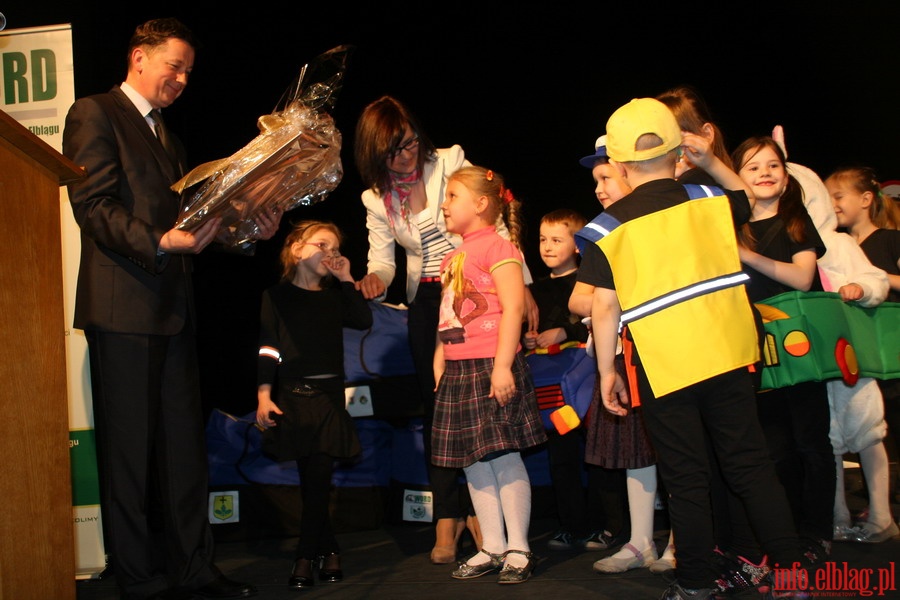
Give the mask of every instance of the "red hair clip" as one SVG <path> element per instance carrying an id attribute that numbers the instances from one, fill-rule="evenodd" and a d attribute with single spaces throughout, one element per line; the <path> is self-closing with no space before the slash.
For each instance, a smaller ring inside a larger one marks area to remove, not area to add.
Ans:
<path id="1" fill-rule="evenodd" d="M 512 203 L 515 199 L 511 191 L 507 188 L 501 187 L 499 194 L 499 198 L 506 204 Z"/>

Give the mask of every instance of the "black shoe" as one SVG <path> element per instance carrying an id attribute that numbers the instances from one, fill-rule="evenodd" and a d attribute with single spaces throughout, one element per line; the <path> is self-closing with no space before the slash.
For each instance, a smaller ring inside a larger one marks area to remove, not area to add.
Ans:
<path id="1" fill-rule="evenodd" d="M 341 567 L 341 563 L 340 554 L 333 552 L 319 557 L 319 579 L 324 582 L 338 582 L 343 580 L 343 573 Z"/>
<path id="2" fill-rule="evenodd" d="M 311 587 L 314 585 L 313 570 L 313 560 L 303 558 L 299 558 L 294 561 L 291 575 L 288 581 L 288 587 L 296 589 Z"/>
<path id="3" fill-rule="evenodd" d="M 594 531 L 586 539 L 581 542 L 581 546 L 586 550 L 592 551 L 613 549 L 621 546 L 629 540 L 623 539 L 621 535 L 614 536 L 608 530 Z"/>
<path id="4" fill-rule="evenodd" d="M 197 597 L 191 592 L 182 588 L 172 588 L 155 594 L 150 597 L 150 600 L 193 600 Z"/>
<path id="5" fill-rule="evenodd" d="M 673 583 L 664 591 L 659 600 L 712 600 L 716 598 L 715 590 L 711 588 L 693 589 L 683 588 L 677 581 Z"/>
<path id="6" fill-rule="evenodd" d="M 828 560 L 831 553 L 832 541 L 823 539 L 807 537 L 801 537 L 803 558 L 811 565 L 820 565 Z"/>
<path id="7" fill-rule="evenodd" d="M 253 586 L 249 584 L 233 581 L 228 579 L 221 574 L 217 579 L 199 588 L 192 590 L 193 595 L 205 598 L 245 598 L 257 595 L 257 589 Z"/>

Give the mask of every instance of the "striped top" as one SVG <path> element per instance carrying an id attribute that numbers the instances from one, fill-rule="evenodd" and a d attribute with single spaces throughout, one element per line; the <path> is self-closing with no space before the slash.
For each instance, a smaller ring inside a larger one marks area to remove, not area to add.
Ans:
<path id="1" fill-rule="evenodd" d="M 443 257 L 455 248 L 437 228 L 432 217 L 428 211 L 422 211 L 417 216 L 417 224 L 420 234 L 423 255 L 421 277 L 434 277 L 440 275 L 440 265 Z"/>

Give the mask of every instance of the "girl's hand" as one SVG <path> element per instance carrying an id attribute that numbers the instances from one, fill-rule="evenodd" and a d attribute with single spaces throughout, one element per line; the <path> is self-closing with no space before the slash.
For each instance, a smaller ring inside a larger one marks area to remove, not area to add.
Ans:
<path id="1" fill-rule="evenodd" d="M 515 397 L 517 392 L 514 377 L 510 368 L 495 368 L 491 376 L 491 388 L 489 396 L 495 399 L 501 407 L 505 406 Z"/>
<path id="2" fill-rule="evenodd" d="M 709 140 L 700 135 L 684 132 L 682 134 L 682 146 L 684 153 L 684 157 L 693 164 L 705 170 L 712 155 Z"/>
<path id="3" fill-rule="evenodd" d="M 839 288 L 838 292 L 843 302 L 847 302 L 859 300 L 864 296 L 863 288 L 858 283 L 849 283 Z"/>
<path id="4" fill-rule="evenodd" d="M 279 415 L 283 414 L 282 410 L 270 399 L 270 394 L 268 389 L 258 391 L 257 425 L 261 430 L 278 425 L 272 417 L 272 413 Z"/>
<path id="5" fill-rule="evenodd" d="M 443 352 L 443 344 L 438 341 L 436 345 L 436 349 L 433 358 L 433 372 L 435 384 L 434 392 L 436 393 L 445 370 L 446 365 Z"/>
<path id="6" fill-rule="evenodd" d="M 342 282 L 352 282 L 353 280 L 350 271 L 350 262 L 346 257 L 340 256 L 338 257 L 333 257 L 323 258 L 321 262 L 332 275 Z"/>

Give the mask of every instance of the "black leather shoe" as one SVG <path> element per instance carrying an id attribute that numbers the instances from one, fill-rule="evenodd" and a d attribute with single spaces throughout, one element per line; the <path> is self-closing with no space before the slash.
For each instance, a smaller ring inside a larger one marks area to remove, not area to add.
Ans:
<path id="1" fill-rule="evenodd" d="M 182 588 L 173 588 L 157 593 L 150 597 L 150 600 L 193 600 L 196 598 L 192 592 Z"/>
<path id="2" fill-rule="evenodd" d="M 230 580 L 223 576 L 219 576 L 218 578 L 207 584 L 199 588 L 192 590 L 194 595 L 204 598 L 245 598 L 257 595 L 257 589 L 250 584 L 238 582 Z"/>
<path id="3" fill-rule="evenodd" d="M 343 577 L 340 554 L 333 552 L 319 557 L 319 577 L 322 582 L 337 582 L 342 581 Z"/>
<path id="4" fill-rule="evenodd" d="M 313 561 L 303 558 L 299 558 L 294 561 L 291 575 L 288 581 L 288 587 L 297 589 L 310 587 L 314 585 L 313 570 Z"/>

